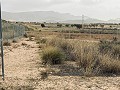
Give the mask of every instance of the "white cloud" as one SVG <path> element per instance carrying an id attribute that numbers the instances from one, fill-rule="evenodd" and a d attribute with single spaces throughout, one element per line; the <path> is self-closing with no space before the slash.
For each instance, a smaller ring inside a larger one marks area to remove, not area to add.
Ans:
<path id="1" fill-rule="evenodd" d="M 45 10 L 50 11 L 48 10 L 53 11 L 68 13 L 71 13 L 75 15 L 80 15 L 84 14 L 91 17 L 94 17 L 102 19 L 115 18 L 116 18 L 120 17 L 120 0 L 2 0 L 2 10 L 5 11 L 15 12 L 18 11 L 16 12 L 23 11 L 31 11 L 35 10 L 40 11 L 42 10 L 43 11 Z"/>
<path id="2" fill-rule="evenodd" d="M 80 3 L 84 5 L 96 5 L 101 4 L 103 0 L 81 0 L 81 2 Z"/>

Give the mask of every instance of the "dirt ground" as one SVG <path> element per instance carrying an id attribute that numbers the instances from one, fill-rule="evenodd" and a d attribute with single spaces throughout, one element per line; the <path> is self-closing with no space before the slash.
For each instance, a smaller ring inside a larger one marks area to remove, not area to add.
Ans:
<path id="1" fill-rule="evenodd" d="M 8 47 L 4 47 L 4 51 L 5 69 L 5 81 L 0 80 L 0 90 L 120 90 L 120 77 L 115 75 L 111 77 L 88 77 L 80 76 L 77 74 L 73 74 L 66 72 L 62 72 L 65 74 L 57 75 L 59 74 L 53 75 L 49 75 L 47 79 L 43 80 L 41 80 L 40 72 L 45 69 L 45 68 L 40 65 L 40 63 L 39 52 L 42 50 L 39 50 L 38 46 L 35 41 L 28 41 L 27 39 L 23 39 L 18 43 L 14 43 L 10 46 Z M 69 71 L 72 72 L 74 71 Z"/>

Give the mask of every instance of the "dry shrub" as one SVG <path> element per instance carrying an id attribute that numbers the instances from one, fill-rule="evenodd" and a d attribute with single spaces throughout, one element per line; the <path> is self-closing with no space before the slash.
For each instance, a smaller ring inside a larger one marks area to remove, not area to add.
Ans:
<path id="1" fill-rule="evenodd" d="M 100 73 L 100 60 L 101 60 L 98 54 L 99 54 L 97 50 L 92 47 L 80 47 L 82 48 L 78 48 L 75 53 L 76 55 L 77 60 L 77 64 L 82 71 L 83 75 L 87 76 L 96 75 Z"/>
<path id="2" fill-rule="evenodd" d="M 66 60 L 75 60 L 75 57 L 73 53 L 73 49 L 74 49 L 71 43 L 68 43 L 70 42 L 64 39 L 59 38 L 55 38 L 53 39 L 47 42 L 49 43 L 47 43 L 49 47 L 49 45 L 52 46 L 57 47 L 61 49 L 65 54 L 66 58 Z"/>
<path id="3" fill-rule="evenodd" d="M 100 53 L 104 54 L 108 54 L 111 58 L 116 59 L 120 59 L 120 42 L 115 40 L 111 41 L 107 41 L 104 40 L 100 41 L 99 45 L 99 49 Z"/>
<path id="4" fill-rule="evenodd" d="M 110 74 L 110 73 L 113 74 L 119 74 L 120 72 L 120 61 L 119 60 L 111 59 L 108 55 L 104 55 L 102 58 L 101 65 L 101 71 L 103 74 L 107 74 L 105 73 Z"/>
<path id="5" fill-rule="evenodd" d="M 47 41 L 47 46 L 53 46 L 46 49 L 44 51 L 42 58 L 45 63 L 49 63 L 56 64 L 53 62 L 57 62 L 53 60 L 63 60 L 61 59 L 55 59 L 59 57 L 60 58 L 61 58 L 63 51 L 66 57 L 65 59 L 68 60 L 74 60 L 70 58 L 72 57 L 73 59 L 73 56 L 75 61 L 76 59 L 77 64 L 82 72 L 83 75 L 88 76 L 98 75 L 103 74 L 108 74 L 106 73 L 113 74 L 118 74 L 120 71 L 120 63 L 119 59 L 120 55 L 120 43 L 116 41 L 102 41 L 98 44 L 93 43 L 89 42 L 76 41 L 72 40 L 72 42 L 68 40 L 66 41 L 65 39 L 55 38 L 48 42 Z"/>
<path id="6" fill-rule="evenodd" d="M 55 47 L 49 47 L 51 46 L 47 47 L 43 50 L 42 55 L 42 63 L 45 64 L 52 64 L 50 65 L 61 64 L 63 62 L 64 58 L 64 54 L 59 48 Z"/>
<path id="7" fill-rule="evenodd" d="M 101 40 L 99 44 L 99 49 L 100 53 L 106 54 L 110 52 L 112 47 L 110 42 L 109 41 Z"/>
<path id="8" fill-rule="evenodd" d="M 112 54 L 113 58 L 115 58 L 120 59 L 120 45 L 114 45 L 112 50 Z"/>
<path id="9" fill-rule="evenodd" d="M 77 60 L 77 65 L 79 66 L 82 71 L 83 75 L 89 76 L 94 75 L 105 74 L 109 73 L 110 74 L 118 74 L 120 71 L 120 62 L 118 58 L 114 58 L 112 57 L 117 55 L 120 54 L 119 51 L 120 46 L 119 48 L 119 46 L 114 46 L 113 47 L 111 51 L 112 51 L 111 55 L 107 53 L 104 54 L 104 55 L 99 52 L 99 47 L 98 49 L 97 45 L 95 45 L 93 46 L 88 43 L 88 44 L 84 42 L 85 43 L 80 42 L 82 43 L 78 43 L 74 44 L 74 54 L 75 54 L 77 59 L 76 62 Z M 116 47 L 116 49 L 114 48 Z"/>

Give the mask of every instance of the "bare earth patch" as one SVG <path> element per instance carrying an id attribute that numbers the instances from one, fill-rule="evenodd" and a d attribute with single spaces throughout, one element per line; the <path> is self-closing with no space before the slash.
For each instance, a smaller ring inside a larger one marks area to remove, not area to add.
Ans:
<path id="1" fill-rule="evenodd" d="M 39 52 L 38 54 L 39 50 L 38 45 L 33 41 L 29 41 L 25 39 L 23 39 L 18 43 L 13 43 L 12 46 L 4 47 L 5 68 L 5 81 L 0 80 L 0 90 L 120 90 L 120 77 L 89 77 L 79 76 L 79 74 L 70 74 L 70 73 L 62 75 L 49 75 L 47 79 L 43 80 L 41 80 L 40 72 L 45 69 L 44 67 L 40 67 L 41 65 L 40 66 Z M 73 72 L 72 70 L 71 72 Z M 64 73 L 66 73 L 65 71 Z"/>
<path id="2" fill-rule="evenodd" d="M 27 41 L 24 39 L 23 39 L 18 43 L 13 43 L 12 46 L 8 47 L 4 47 L 4 52 L 5 68 L 5 81 L 3 82 L 1 81 L 3 86 L 8 89 L 9 88 L 19 87 L 23 87 L 27 86 L 32 87 L 31 83 L 27 80 L 31 77 L 37 76 L 34 74 L 37 74 L 36 62 L 38 59 L 38 49 L 36 43 L 32 41 Z M 25 45 L 21 44 L 24 43 L 25 43 Z"/>

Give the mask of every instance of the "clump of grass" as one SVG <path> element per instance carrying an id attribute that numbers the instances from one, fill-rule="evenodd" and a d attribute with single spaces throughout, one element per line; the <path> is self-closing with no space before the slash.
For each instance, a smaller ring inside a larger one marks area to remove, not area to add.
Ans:
<path id="1" fill-rule="evenodd" d="M 45 64 L 52 64 L 50 65 L 61 64 L 63 62 L 64 58 L 64 54 L 59 48 L 55 47 L 47 47 L 43 50 L 42 55 L 42 63 Z"/>
<path id="2" fill-rule="evenodd" d="M 99 48 L 96 46 L 90 46 L 82 44 L 75 48 L 75 54 L 77 59 L 77 63 L 79 67 L 82 71 L 83 75 L 88 76 L 95 75 L 99 75 L 104 74 L 102 75 L 109 74 L 118 74 L 120 71 L 120 62 L 118 58 L 112 57 L 115 56 L 116 56 L 120 54 L 119 52 L 119 48 L 120 48 L 118 45 L 114 44 L 114 46 L 112 45 L 110 46 L 112 47 L 110 51 L 110 48 L 108 48 L 110 43 L 111 44 L 112 44 L 114 43 L 109 42 L 109 44 L 107 42 L 109 41 L 105 41 L 104 40 L 104 44 L 102 41 L 103 46 L 102 50 L 103 54 L 102 55 L 100 51 L 99 53 L 100 47 Z M 107 44 L 108 46 L 105 45 Z M 104 48 L 106 49 L 103 49 Z"/>
<path id="3" fill-rule="evenodd" d="M 99 45 L 99 49 L 100 53 L 109 55 L 110 57 L 115 59 L 117 59 L 115 58 L 120 59 L 120 42 L 115 39 L 115 41 L 113 38 L 113 41 L 106 41 L 104 40 L 100 41 Z"/>
<path id="4" fill-rule="evenodd" d="M 70 42 L 64 39 L 56 38 L 54 39 L 52 39 L 52 40 L 48 42 L 48 46 L 49 45 L 60 48 L 65 54 L 66 58 L 66 60 L 75 60 L 75 58 L 73 52 L 72 52 L 74 48 L 73 48 L 72 44 L 68 43 Z"/>
<path id="5" fill-rule="evenodd" d="M 99 68 L 100 70 L 100 65 L 99 67 L 100 63 L 100 58 L 98 54 L 99 54 L 97 50 L 92 47 L 81 47 L 83 48 L 79 48 L 79 51 L 77 48 L 76 52 L 77 64 L 82 71 L 82 74 L 86 76 L 96 75 L 100 73 Z"/>
<path id="6" fill-rule="evenodd" d="M 101 70 L 102 74 L 120 74 L 120 61 L 118 60 L 113 59 L 108 56 L 109 55 L 104 55 L 101 61 Z"/>
<path id="7" fill-rule="evenodd" d="M 4 43 L 3 41 L 3 46 L 11 46 L 11 43 L 9 41 L 5 41 Z"/>
<path id="8" fill-rule="evenodd" d="M 110 42 L 109 41 L 101 40 L 99 44 L 99 51 L 104 54 L 106 54 L 110 52 L 112 47 Z"/>
<path id="9" fill-rule="evenodd" d="M 120 45 L 115 45 L 114 47 L 113 45 L 112 54 L 113 58 L 115 58 L 120 59 Z"/>

